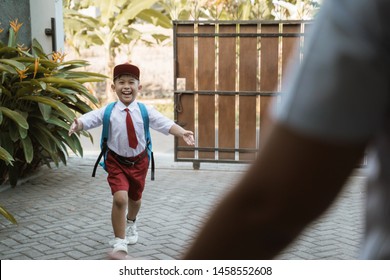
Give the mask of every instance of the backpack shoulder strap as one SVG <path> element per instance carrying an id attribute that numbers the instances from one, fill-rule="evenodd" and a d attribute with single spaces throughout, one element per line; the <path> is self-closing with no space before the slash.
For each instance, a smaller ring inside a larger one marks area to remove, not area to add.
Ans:
<path id="1" fill-rule="evenodd" d="M 148 112 L 144 103 L 138 102 L 138 105 L 140 109 L 143 120 L 144 126 L 144 130 L 146 142 L 146 146 L 148 154 L 149 160 L 151 163 L 151 180 L 154 180 L 154 172 L 155 168 L 154 159 L 152 148 L 152 144 L 149 126 L 149 117 Z"/>
<path id="2" fill-rule="evenodd" d="M 145 104 L 138 102 L 138 105 L 140 109 L 143 120 L 144 126 L 145 136 L 146 140 L 148 140 L 150 139 L 149 122 L 149 118 L 147 110 Z"/>
<path id="3" fill-rule="evenodd" d="M 104 142 L 107 143 L 108 139 L 109 128 L 110 124 L 110 117 L 113 109 L 116 103 L 117 102 L 113 102 L 108 104 L 104 112 L 103 121 L 103 126 L 101 140 L 101 148 L 103 148 L 102 146 Z"/>
<path id="4" fill-rule="evenodd" d="M 103 126 L 101 138 L 101 145 L 100 143 L 101 148 L 101 152 L 98 157 L 97 161 L 95 163 L 92 175 L 92 177 L 95 177 L 97 167 L 102 157 L 103 156 L 104 156 L 104 160 L 106 155 L 108 147 L 107 146 L 108 136 L 110 121 L 110 117 L 113 109 L 116 103 L 117 102 L 113 102 L 108 104 L 104 112 L 103 119 Z M 105 168 L 104 165 L 103 168 Z"/>

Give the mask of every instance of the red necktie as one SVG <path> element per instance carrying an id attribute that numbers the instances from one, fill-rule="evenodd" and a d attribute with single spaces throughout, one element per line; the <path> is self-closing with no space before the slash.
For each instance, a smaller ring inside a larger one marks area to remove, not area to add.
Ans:
<path id="1" fill-rule="evenodd" d="M 138 142 L 135 131 L 131 116 L 128 108 L 124 109 L 127 113 L 126 120 L 127 132 L 129 144 L 130 147 L 134 149 L 137 147 L 138 143 Z"/>

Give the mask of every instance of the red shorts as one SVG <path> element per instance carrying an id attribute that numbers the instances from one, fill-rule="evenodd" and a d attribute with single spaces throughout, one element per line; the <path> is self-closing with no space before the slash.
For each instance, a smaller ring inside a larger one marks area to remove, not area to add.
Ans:
<path id="1" fill-rule="evenodd" d="M 131 166 L 121 164 L 115 157 L 110 150 L 107 155 L 106 162 L 106 166 L 108 174 L 107 180 L 110 186 L 112 194 L 120 190 L 128 191 L 128 197 L 134 201 L 138 201 L 142 197 L 142 193 L 144 189 L 146 176 L 148 171 L 149 162 L 147 154 L 140 157 L 138 161 L 137 160 L 138 157 L 132 158 L 127 159 L 138 162 Z"/>

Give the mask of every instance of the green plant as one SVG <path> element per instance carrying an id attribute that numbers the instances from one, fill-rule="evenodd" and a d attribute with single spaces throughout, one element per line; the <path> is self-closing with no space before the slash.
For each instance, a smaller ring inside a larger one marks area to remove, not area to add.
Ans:
<path id="1" fill-rule="evenodd" d="M 67 0 L 62 3 L 64 3 L 64 14 L 65 32 L 67 36 L 67 43 L 79 56 L 81 50 L 93 46 L 103 46 L 105 63 L 107 67 L 106 75 L 110 75 L 115 64 L 115 57 L 121 50 L 120 46 L 124 44 L 129 51 L 129 53 L 137 42 L 142 42 L 147 45 L 159 44 L 167 40 L 170 36 L 155 32 L 148 33 L 137 30 L 136 23 L 145 22 L 164 28 L 171 28 L 172 25 L 170 19 L 152 7 L 158 0 L 145 0 L 141 1 L 135 0 L 131 1 L 127 0 L 87 0 L 83 1 Z M 106 101 L 111 101 L 115 99 L 115 95 L 110 89 L 110 83 L 106 83 Z M 85 8 L 90 8 L 97 13 L 93 15 L 88 15 Z"/>
<path id="2" fill-rule="evenodd" d="M 83 152 L 78 135 L 68 136 L 69 127 L 78 112 L 82 114 L 92 110 L 91 106 L 99 104 L 97 100 L 88 90 L 84 83 L 101 81 L 108 77 L 100 74 L 76 70 L 89 64 L 83 60 L 64 61 L 65 54 L 60 52 L 45 54 L 40 44 L 34 39 L 32 43 L 31 52 L 24 47 L 17 44 L 17 36 L 22 24 L 15 20 L 10 22 L 8 43 L 0 42 L 0 185 L 7 181 L 14 187 L 18 179 L 32 172 L 44 163 L 50 167 L 53 162 L 57 167 L 61 161 L 65 164 L 69 149 L 81 156 Z M 0 207 L 0 214 L 9 218 L 4 208 Z M 85 136 L 92 138 L 89 133 L 83 132 Z M 0 32 L 4 32 L 4 29 L 0 28 Z"/>

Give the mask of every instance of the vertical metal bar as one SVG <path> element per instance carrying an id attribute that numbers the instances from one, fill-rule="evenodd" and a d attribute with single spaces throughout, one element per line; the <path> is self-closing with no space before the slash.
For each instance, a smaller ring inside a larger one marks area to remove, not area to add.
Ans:
<path id="1" fill-rule="evenodd" d="M 219 37 L 219 62 L 218 73 L 219 81 L 217 89 L 223 91 L 235 91 L 236 87 L 237 68 L 236 59 L 236 47 L 237 37 Z M 235 95 L 219 95 L 218 112 L 218 148 L 229 148 L 234 149 L 235 147 L 236 120 Z M 225 25 L 219 25 L 220 33 L 235 33 L 237 26 L 234 24 Z M 218 154 L 218 159 L 228 159 L 235 160 L 235 152 L 224 152 L 220 151 Z"/>
<path id="2" fill-rule="evenodd" d="M 184 83 L 184 87 L 182 93 L 178 93 L 175 97 L 176 101 L 175 102 L 176 120 L 178 124 L 191 131 L 195 131 L 194 102 L 194 94 L 186 93 L 186 91 L 194 91 L 194 37 L 180 37 L 176 36 L 176 75 L 175 79 L 183 79 Z M 177 34 L 188 32 L 194 32 L 194 25 L 178 25 L 176 29 Z M 195 151 L 177 151 L 176 158 L 195 158 Z M 183 139 L 177 139 L 176 146 L 185 146 Z"/>
<path id="3" fill-rule="evenodd" d="M 198 40 L 198 70 L 197 74 L 198 80 L 198 89 L 213 92 L 215 92 L 215 37 L 200 37 Z M 198 143 L 199 147 L 211 147 L 215 148 L 215 94 L 210 95 L 198 95 Z M 215 24 L 211 25 L 200 25 L 198 28 L 200 34 L 204 33 L 215 32 Z M 215 159 L 215 151 L 213 152 L 199 152 L 199 158 Z"/>
<path id="4" fill-rule="evenodd" d="M 257 81 L 258 63 L 256 59 L 257 57 L 257 41 L 256 37 L 241 37 L 239 45 L 239 91 L 257 91 Z M 239 96 L 239 148 L 256 148 L 256 132 L 256 96 Z M 257 24 L 253 24 L 249 25 L 240 25 L 240 33 L 250 33 L 257 32 Z M 239 160 L 245 160 L 254 159 L 256 154 L 250 153 L 239 153 Z"/>
<path id="5" fill-rule="evenodd" d="M 261 60 L 260 71 L 260 91 L 277 91 L 279 88 L 279 39 L 278 37 L 261 37 L 260 42 L 261 46 L 260 53 Z M 263 128 L 265 128 L 267 124 L 267 120 L 266 118 L 269 105 L 273 99 L 273 97 L 265 96 L 260 96 L 260 116 L 259 145 L 261 145 L 263 137 L 264 137 Z M 268 23 L 264 24 L 261 24 L 261 33 L 267 34 L 268 33 L 280 33 L 279 27 L 279 23 Z"/>

